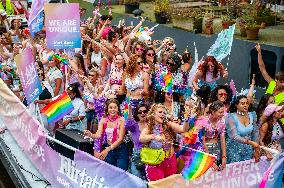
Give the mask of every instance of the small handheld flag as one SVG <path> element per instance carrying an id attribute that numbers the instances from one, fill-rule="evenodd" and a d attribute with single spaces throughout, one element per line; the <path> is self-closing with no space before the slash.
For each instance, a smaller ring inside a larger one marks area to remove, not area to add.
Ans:
<path id="1" fill-rule="evenodd" d="M 47 117 L 48 122 L 53 123 L 57 122 L 58 121 L 64 117 L 66 115 L 72 112 L 74 108 L 71 100 L 66 91 L 59 96 L 53 99 L 53 101 L 46 106 L 40 111 L 45 114 Z"/>
<path id="2" fill-rule="evenodd" d="M 191 157 L 189 161 L 185 166 L 182 172 L 183 177 L 187 180 L 194 180 L 199 177 L 207 171 L 214 163 L 216 159 L 216 157 L 207 153 L 202 152 L 197 150 L 191 149 Z"/>
<path id="3" fill-rule="evenodd" d="M 172 74 L 170 72 L 164 73 L 166 72 L 162 72 L 161 76 L 164 83 L 164 85 L 163 89 L 166 90 L 164 91 L 170 93 L 171 95 L 173 91 L 172 90 L 172 86 L 173 88 L 172 83 Z"/>
<path id="4" fill-rule="evenodd" d="M 125 120 L 127 120 L 129 115 L 129 99 L 130 101 L 129 97 L 127 97 L 124 103 L 123 108 L 123 115 Z"/>

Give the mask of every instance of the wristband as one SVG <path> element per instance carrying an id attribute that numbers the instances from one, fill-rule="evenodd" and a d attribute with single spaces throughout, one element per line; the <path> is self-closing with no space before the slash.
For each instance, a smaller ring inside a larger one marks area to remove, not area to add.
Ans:
<path id="1" fill-rule="evenodd" d="M 222 160 L 223 158 L 227 159 L 227 157 L 226 156 L 222 156 Z"/>

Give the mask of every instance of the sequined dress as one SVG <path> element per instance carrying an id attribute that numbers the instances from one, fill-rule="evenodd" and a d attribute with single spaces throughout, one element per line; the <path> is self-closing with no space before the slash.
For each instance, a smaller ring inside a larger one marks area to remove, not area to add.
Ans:
<path id="1" fill-rule="evenodd" d="M 246 144 L 247 139 L 253 141 L 258 142 L 259 128 L 256 123 L 257 119 L 256 114 L 255 112 L 250 112 L 248 113 L 249 117 L 249 124 L 245 126 L 239 120 L 236 113 L 232 113 L 228 114 L 228 119 L 226 123 L 226 129 L 227 127 L 226 135 L 226 139 L 227 159 L 227 163 L 231 163 L 236 162 L 252 159 L 254 150 L 253 151 L 253 147 L 250 145 Z"/>

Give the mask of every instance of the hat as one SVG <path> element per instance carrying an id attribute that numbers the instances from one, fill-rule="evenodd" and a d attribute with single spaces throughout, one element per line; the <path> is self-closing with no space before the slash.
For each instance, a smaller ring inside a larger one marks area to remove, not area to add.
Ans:
<path id="1" fill-rule="evenodd" d="M 283 105 L 281 106 L 279 106 L 275 104 L 270 104 L 265 108 L 264 113 L 264 114 L 267 118 L 268 117 L 275 112 L 280 110 L 281 108 L 282 110 Z"/>
<path id="2" fill-rule="evenodd" d="M 6 14 L 5 10 L 1 9 L 0 11 L 0 15 L 3 16 L 7 16 L 7 12 Z"/>

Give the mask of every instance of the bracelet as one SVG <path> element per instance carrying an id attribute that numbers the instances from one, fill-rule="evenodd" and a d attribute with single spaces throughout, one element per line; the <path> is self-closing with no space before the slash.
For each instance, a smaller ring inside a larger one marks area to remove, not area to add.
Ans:
<path id="1" fill-rule="evenodd" d="M 110 145 L 110 149 L 113 150 L 114 149 L 112 145 Z"/>
<path id="2" fill-rule="evenodd" d="M 223 156 L 221 157 L 227 159 L 227 157 L 225 156 Z"/>

